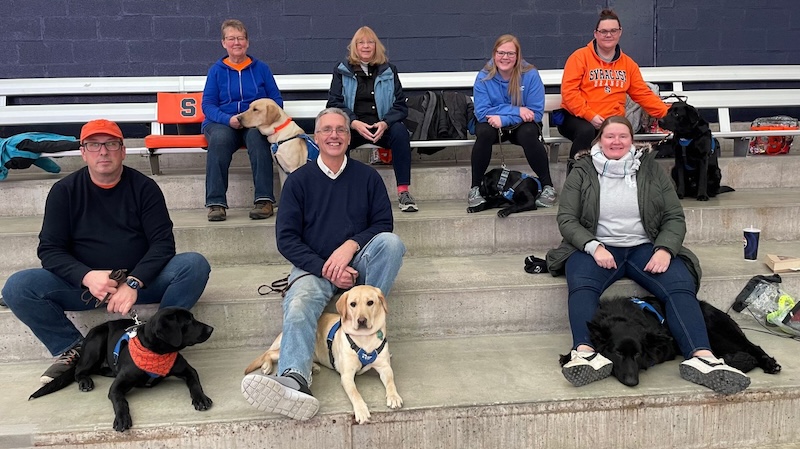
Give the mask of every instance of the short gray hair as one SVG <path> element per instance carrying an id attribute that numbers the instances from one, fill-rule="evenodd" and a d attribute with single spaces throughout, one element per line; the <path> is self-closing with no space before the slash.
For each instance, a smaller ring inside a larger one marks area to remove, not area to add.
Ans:
<path id="1" fill-rule="evenodd" d="M 320 120 L 324 115 L 333 114 L 337 114 L 341 116 L 345 119 L 345 125 L 348 130 L 350 129 L 350 117 L 340 108 L 331 107 L 323 110 L 318 114 L 315 120 L 315 134 L 319 129 L 319 124 Z"/>

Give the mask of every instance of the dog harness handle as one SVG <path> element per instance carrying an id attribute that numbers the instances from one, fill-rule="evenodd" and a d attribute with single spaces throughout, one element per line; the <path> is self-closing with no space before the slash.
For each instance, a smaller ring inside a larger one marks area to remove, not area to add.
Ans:
<path id="1" fill-rule="evenodd" d="M 643 310 L 653 313 L 659 321 L 659 323 L 663 325 L 665 321 L 665 318 L 650 304 L 638 298 L 631 298 L 631 302 L 638 306 Z"/>

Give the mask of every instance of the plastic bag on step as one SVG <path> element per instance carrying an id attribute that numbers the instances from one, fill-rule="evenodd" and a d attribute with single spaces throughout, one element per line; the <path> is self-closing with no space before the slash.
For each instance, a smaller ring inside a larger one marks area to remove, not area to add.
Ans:
<path id="1" fill-rule="evenodd" d="M 740 313 L 746 308 L 756 320 L 768 327 L 774 327 L 789 335 L 800 336 L 800 303 L 782 287 L 780 275 L 776 274 L 769 276 L 754 276 L 736 298 L 733 309 Z"/>

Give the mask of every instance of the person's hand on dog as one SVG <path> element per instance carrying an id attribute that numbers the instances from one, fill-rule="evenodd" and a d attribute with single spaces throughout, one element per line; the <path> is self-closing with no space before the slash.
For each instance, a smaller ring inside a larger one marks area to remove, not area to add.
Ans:
<path id="1" fill-rule="evenodd" d="M 102 299 L 109 294 L 113 295 L 118 291 L 117 282 L 110 278 L 111 270 L 91 270 L 83 278 L 82 283 L 89 291 L 92 296 L 96 298 Z"/>
<path id="2" fill-rule="evenodd" d="M 667 270 L 670 264 L 672 257 L 670 253 L 662 248 L 655 251 L 653 255 L 644 268 L 644 271 L 656 274 L 663 273 Z"/>
<path id="3" fill-rule="evenodd" d="M 496 115 L 489 115 L 488 117 L 487 115 L 487 120 L 490 125 L 495 128 L 498 129 L 502 127 L 502 121 L 500 117 Z"/>
<path id="4" fill-rule="evenodd" d="M 529 109 L 528 108 L 523 106 L 519 108 L 519 114 L 521 118 L 522 118 L 524 122 L 533 122 L 535 118 L 535 116 L 534 112 Z"/>
<path id="5" fill-rule="evenodd" d="M 129 287 L 127 284 L 123 283 L 111 297 L 109 298 L 107 306 L 107 311 L 111 313 L 119 313 L 124 315 L 128 313 L 136 302 L 138 297 L 138 291 Z"/>
<path id="6" fill-rule="evenodd" d="M 615 260 L 613 256 L 604 246 L 600 245 L 596 249 L 593 257 L 598 266 L 602 268 L 609 269 L 616 269 L 617 267 Z"/>
<path id="7" fill-rule="evenodd" d="M 242 127 L 237 115 L 234 116 L 233 115 L 229 121 L 229 126 L 234 129 L 241 129 Z"/>
<path id="8" fill-rule="evenodd" d="M 598 114 L 599 115 L 595 115 L 591 121 L 591 124 L 596 128 L 594 129 L 599 129 L 603 122 L 604 122 L 605 118 L 601 116 Z"/>

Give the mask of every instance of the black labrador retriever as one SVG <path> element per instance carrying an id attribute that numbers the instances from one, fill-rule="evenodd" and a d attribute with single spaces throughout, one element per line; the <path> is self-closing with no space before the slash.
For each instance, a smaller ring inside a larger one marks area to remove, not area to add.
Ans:
<path id="1" fill-rule="evenodd" d="M 466 208 L 468 213 L 474 213 L 489 209 L 503 207 L 496 214 L 502 218 L 514 213 L 537 209 L 536 200 L 541 194 L 542 188 L 539 179 L 521 172 L 502 168 L 495 168 L 485 173 L 479 187 L 480 192 L 486 202 L 478 206 Z"/>
<path id="2" fill-rule="evenodd" d="M 706 201 L 720 193 L 734 191 L 731 187 L 721 186 L 722 175 L 719 166 L 719 158 L 720 148 L 718 140 L 714 138 L 707 121 L 701 117 L 696 108 L 681 100 L 677 100 L 671 105 L 666 116 L 658 121 L 661 127 L 672 132 L 672 139 L 659 144 L 659 154 L 670 153 L 674 154 L 675 160 L 675 165 L 672 170 L 672 176 L 676 185 L 676 190 L 679 198 L 695 196 L 698 201 Z"/>
<path id="3" fill-rule="evenodd" d="M 115 416 L 113 426 L 116 431 L 122 432 L 132 427 L 132 420 L 126 395 L 133 387 L 150 387 L 160 382 L 164 377 L 175 376 L 183 379 L 189 389 L 194 409 L 201 411 L 209 410 L 213 402 L 203 391 L 197 371 L 177 352 L 185 347 L 207 341 L 214 328 L 197 320 L 187 309 L 168 307 L 159 310 L 148 322 L 137 327 L 133 320 L 127 319 L 106 322 L 91 329 L 87 334 L 82 346 L 80 359 L 72 368 L 32 394 L 30 400 L 65 388 L 74 381 L 78 382 L 80 391 L 93 391 L 94 384 L 90 374 L 99 374 L 115 378 L 109 390 L 108 396 L 113 405 Z"/>
<path id="4" fill-rule="evenodd" d="M 665 323 L 666 317 L 661 303 L 654 297 L 641 298 L 619 298 L 601 301 L 593 319 L 588 323 L 591 339 L 595 349 L 613 363 L 612 373 L 623 385 L 634 386 L 639 384 L 639 371 L 675 358 L 680 352 Z M 711 349 L 717 357 L 723 358 L 727 364 L 744 372 L 748 372 L 759 366 L 767 374 L 777 374 L 782 367 L 761 348 L 748 340 L 738 325 L 729 315 L 704 301 L 699 302 L 707 328 Z M 569 355 L 561 355 L 560 362 L 562 366 L 569 361 Z"/>

